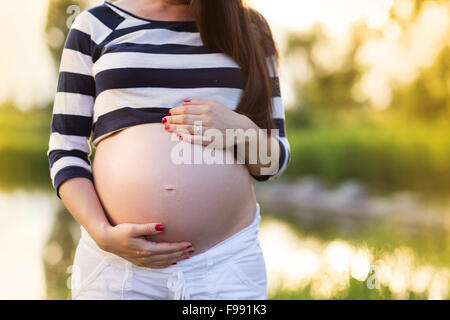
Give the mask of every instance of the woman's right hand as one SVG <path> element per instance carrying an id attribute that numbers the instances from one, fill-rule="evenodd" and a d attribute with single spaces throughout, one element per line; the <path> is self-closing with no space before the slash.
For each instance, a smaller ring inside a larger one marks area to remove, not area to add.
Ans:
<path id="1" fill-rule="evenodd" d="M 181 260 L 194 251 L 190 242 L 178 242 L 174 243 L 162 242 L 155 242 L 149 241 L 144 237 L 159 234 L 162 232 L 155 229 L 157 223 L 150 223 L 148 224 L 120 224 L 116 226 L 111 226 L 107 227 L 103 234 L 102 240 L 98 241 L 97 243 L 101 249 L 117 255 L 138 266 L 152 268 L 165 268 Z"/>

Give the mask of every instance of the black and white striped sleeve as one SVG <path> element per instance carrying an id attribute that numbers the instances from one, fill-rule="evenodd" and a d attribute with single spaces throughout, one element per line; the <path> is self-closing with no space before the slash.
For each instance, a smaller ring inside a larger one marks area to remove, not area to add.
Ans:
<path id="1" fill-rule="evenodd" d="M 47 154 L 49 160 L 50 174 L 53 186 L 59 198 L 59 188 L 66 180 L 77 177 L 87 178 L 93 181 L 91 164 L 89 158 L 91 151 L 89 141 L 91 133 L 95 92 L 95 84 L 92 69 L 93 64 L 91 53 L 93 48 L 88 24 L 83 12 L 75 20 L 69 31 L 62 54 L 56 95 L 54 101 L 49 142 L 49 147 Z"/>
<path id="2" fill-rule="evenodd" d="M 272 80 L 274 88 L 274 91 L 272 99 L 272 118 L 275 125 L 275 129 L 278 129 L 278 136 L 277 138 L 280 150 L 278 165 L 275 170 L 274 174 L 267 175 L 253 176 L 254 179 L 258 181 L 265 181 L 277 178 L 283 174 L 287 167 L 290 161 L 291 156 L 290 151 L 290 146 L 286 136 L 285 113 L 281 95 L 280 83 L 279 82 L 279 77 L 277 69 L 277 65 L 275 57 L 272 57 L 275 70 L 272 70 L 271 75 Z"/>

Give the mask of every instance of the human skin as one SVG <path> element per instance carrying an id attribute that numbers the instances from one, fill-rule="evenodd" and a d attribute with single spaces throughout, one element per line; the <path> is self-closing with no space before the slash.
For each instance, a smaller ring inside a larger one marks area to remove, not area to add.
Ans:
<path id="1" fill-rule="evenodd" d="M 167 242 L 188 241 L 196 248 L 195 254 L 201 253 L 251 223 L 256 209 L 256 202 L 251 178 L 244 164 L 213 164 L 199 163 L 177 164 L 171 159 L 172 151 L 178 144 L 184 144 L 183 148 L 191 148 L 191 155 L 208 147 L 197 145 L 191 145 L 173 138 L 171 134 L 165 131 L 161 123 L 150 123 L 130 127 L 99 143 L 93 165 L 93 172 L 96 189 L 108 217 L 113 225 L 126 223 L 143 224 L 157 221 L 165 225 L 165 232 L 147 237 L 154 242 Z M 231 151 L 216 150 L 217 153 L 224 154 Z"/>
<path id="2" fill-rule="evenodd" d="M 129 207 L 120 211 L 129 201 L 125 198 L 121 205 L 113 206 L 113 201 L 120 201 L 117 190 L 110 191 L 119 199 L 113 200 L 106 187 L 108 179 L 108 167 L 101 165 L 101 158 L 107 159 L 107 150 L 119 150 L 119 143 L 126 145 L 124 137 L 138 138 L 133 133 L 143 133 L 141 128 L 148 128 L 147 134 L 160 130 L 153 138 L 163 137 L 163 133 L 169 138 L 168 132 L 163 132 L 161 124 L 148 124 L 128 128 L 105 139 L 98 145 L 93 170 L 96 186 L 89 180 L 84 178 L 73 178 L 60 185 L 60 195 L 63 202 L 76 219 L 88 232 L 102 249 L 118 255 L 137 265 L 156 268 L 164 268 L 184 258 L 190 254 L 195 254 L 192 239 L 200 246 L 196 252 L 201 252 L 217 242 L 250 223 L 255 207 L 253 190 L 251 186 L 249 173 L 258 175 L 259 170 L 262 166 L 259 158 L 256 164 L 248 164 L 248 154 L 243 155 L 246 160 L 245 165 L 224 165 L 226 169 L 214 170 L 214 175 L 208 175 L 212 178 L 198 185 L 207 186 L 216 191 L 232 181 L 223 181 L 223 177 L 233 177 L 242 179 L 241 199 L 234 203 L 236 210 L 227 210 L 233 214 L 227 216 L 223 215 L 224 209 L 219 200 L 220 194 L 212 191 L 206 198 L 201 187 L 195 190 L 185 186 L 183 190 L 192 192 L 189 196 L 198 196 L 197 200 L 189 197 L 179 189 L 176 193 L 188 198 L 184 204 L 182 200 L 171 202 L 170 207 L 160 211 L 150 210 L 148 201 L 141 197 L 137 205 L 141 210 Z M 131 11 L 139 4 L 147 3 L 153 9 L 140 12 L 141 17 L 145 13 L 147 18 L 161 20 L 189 20 L 190 15 L 186 7 L 170 4 L 174 1 L 130 1 L 122 0 L 115 3 Z M 241 128 L 258 128 L 249 119 L 221 106 L 221 113 L 207 115 L 216 128 L 223 128 L 230 123 Z M 182 221 L 178 219 L 189 204 L 197 204 L 196 210 L 191 211 L 198 215 Z M 213 219 L 206 221 L 200 218 L 199 214 L 206 215 L 221 212 L 220 221 Z M 129 166 L 122 162 L 122 169 L 135 166 L 135 159 L 123 158 L 116 161 L 127 161 Z M 145 180 L 142 189 L 160 187 L 150 180 Z M 196 238 L 192 235 L 205 230 L 209 233 L 203 242 L 200 237 Z M 201 173 L 209 173 L 210 168 L 201 167 L 194 169 Z M 156 224 L 164 222 L 165 230 L 155 231 Z M 149 150 L 138 146 L 139 141 L 133 140 L 135 150 Z M 160 160 L 152 158 L 155 164 L 168 155 L 157 151 L 161 156 Z M 183 138 L 188 143 L 195 143 L 184 133 Z M 152 174 L 155 170 L 149 166 L 147 174 Z M 157 207 L 156 201 L 149 204 Z M 190 125 L 182 122 L 177 125 Z M 191 174 L 186 169 L 184 174 Z M 142 208 L 147 208 L 144 215 Z M 215 102 L 209 102 L 210 107 Z M 138 190 L 140 186 L 133 186 Z M 142 138 L 141 143 L 146 144 Z M 168 202 L 164 202 L 167 207 Z"/>
<path id="3" fill-rule="evenodd" d="M 208 150 L 209 146 L 193 139 L 196 135 L 191 135 L 193 124 L 197 121 L 202 124 L 203 129 L 213 128 L 225 136 L 225 129 L 258 129 L 251 120 L 214 101 L 197 99 L 190 101 L 185 101 L 182 106 L 170 109 L 170 114 L 162 119 L 164 126 L 158 123 L 145 124 L 131 127 L 114 134 L 99 143 L 93 166 L 93 173 L 97 191 L 112 224 L 162 222 L 166 227 L 165 232 L 147 237 L 154 242 L 188 241 L 194 245 L 197 254 L 206 250 L 250 224 L 253 219 L 256 208 L 256 200 L 248 166 L 234 162 L 226 163 L 227 158 L 234 160 L 233 149 L 225 146 Z M 184 151 L 190 153 L 187 163 L 177 163 L 172 151 L 180 144 Z M 217 163 L 207 163 L 204 158 L 195 163 L 194 153 L 201 154 L 214 150 Z M 181 131 L 180 140 L 173 136 Z M 254 170 L 259 167 L 255 165 Z"/>

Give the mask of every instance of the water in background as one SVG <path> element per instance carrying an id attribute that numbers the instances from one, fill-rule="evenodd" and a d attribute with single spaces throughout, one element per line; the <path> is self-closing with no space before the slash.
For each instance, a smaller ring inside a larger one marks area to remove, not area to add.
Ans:
<path id="1" fill-rule="evenodd" d="M 0 218 L 2 222 L 0 226 L 0 250 L 2 257 L 0 265 L 0 274 L 1 280 L 0 299 L 41 299 L 46 298 L 46 289 L 44 271 L 42 260 L 45 244 L 52 227 L 53 220 L 57 210 L 58 204 L 53 193 L 43 192 L 16 191 L 9 193 L 0 193 Z"/>
<path id="2" fill-rule="evenodd" d="M 261 246 L 265 255 L 268 277 L 270 298 L 281 299 L 378 298 L 405 299 L 409 298 L 444 299 L 450 297 L 450 268 L 444 264 L 431 260 L 427 262 L 421 258 L 421 251 L 406 245 L 390 246 L 384 243 L 380 246 L 372 241 L 362 241 L 352 233 L 347 237 L 327 235 L 312 231 L 321 227 L 294 222 L 288 218 L 279 216 L 268 211 L 262 206 L 262 219 L 260 231 Z M 53 192 L 15 191 L 8 193 L 0 193 L 0 214 L 2 221 L 0 228 L 0 251 L 3 257 L 0 266 L 0 273 L 2 280 L 0 299 L 69 299 L 70 266 L 72 259 L 74 246 L 79 236 L 77 225 L 56 197 Z M 430 250 L 438 254 L 443 249 L 430 246 Z M 369 231 L 365 234 L 368 240 L 373 236 Z M 380 233 L 376 236 L 383 238 L 384 234 Z M 387 237 L 381 241 L 390 241 Z"/>

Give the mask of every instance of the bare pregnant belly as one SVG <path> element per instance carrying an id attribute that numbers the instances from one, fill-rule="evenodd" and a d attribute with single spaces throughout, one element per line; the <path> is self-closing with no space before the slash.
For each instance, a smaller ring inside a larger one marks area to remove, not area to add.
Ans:
<path id="1" fill-rule="evenodd" d="M 96 190 L 104 208 L 112 224 L 131 223 L 151 223 L 156 222 L 165 224 L 165 230 L 159 235 L 150 237 L 152 241 L 190 241 L 196 250 L 196 254 L 208 249 L 251 223 L 255 214 L 256 202 L 251 178 L 245 166 L 238 164 L 177 164 L 172 161 L 172 150 L 176 145 L 183 144 L 191 150 L 192 154 L 204 151 L 206 147 L 187 144 L 176 139 L 172 140 L 172 134 L 165 131 L 161 123 L 150 123 L 131 127 L 107 137 L 98 144 L 93 164 L 93 172 Z M 226 151 L 218 150 L 216 156 L 224 156 Z"/>

